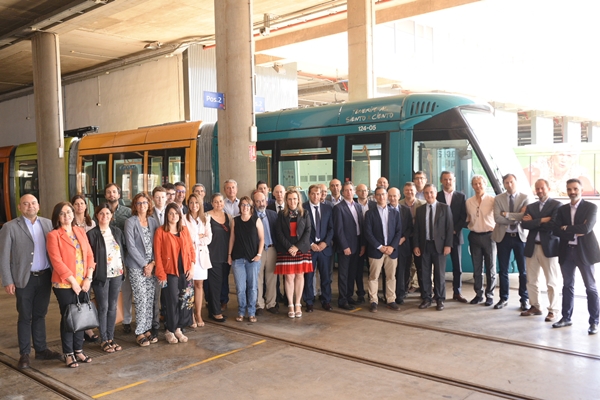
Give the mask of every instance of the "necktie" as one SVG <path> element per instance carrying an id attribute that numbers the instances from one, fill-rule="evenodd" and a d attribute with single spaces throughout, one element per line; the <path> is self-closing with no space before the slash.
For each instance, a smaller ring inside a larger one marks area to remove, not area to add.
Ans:
<path id="1" fill-rule="evenodd" d="M 283 207 L 284 206 L 279 205 L 278 207 L 278 211 L 282 211 Z"/>
<path id="2" fill-rule="evenodd" d="M 514 200 L 513 195 L 510 195 L 509 198 L 509 211 L 511 214 L 514 210 Z M 517 225 L 513 223 L 509 226 L 511 230 L 515 230 L 517 227 Z"/>
<path id="3" fill-rule="evenodd" d="M 261 220 L 263 224 L 264 239 L 264 243 L 265 249 L 269 249 L 268 248 L 272 243 L 270 231 L 269 221 L 264 212 L 259 212 L 258 215 Z"/>
<path id="4" fill-rule="evenodd" d="M 320 215 L 319 208 L 318 206 L 314 206 L 315 212 L 315 230 L 316 234 L 315 237 L 319 239 L 320 239 L 320 229 L 321 219 Z"/>
<path id="5" fill-rule="evenodd" d="M 429 240 L 433 240 L 433 210 L 432 205 L 429 205 Z"/>

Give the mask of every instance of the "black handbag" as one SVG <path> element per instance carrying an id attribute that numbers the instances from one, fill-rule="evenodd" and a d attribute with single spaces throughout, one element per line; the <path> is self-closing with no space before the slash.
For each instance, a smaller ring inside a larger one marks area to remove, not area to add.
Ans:
<path id="1" fill-rule="evenodd" d="M 89 292 L 86 293 L 87 302 L 80 303 L 79 299 L 79 295 L 77 295 L 77 303 L 68 305 L 63 316 L 66 331 L 72 333 L 98 327 L 99 325 L 98 313 L 95 305 L 90 301 Z"/>

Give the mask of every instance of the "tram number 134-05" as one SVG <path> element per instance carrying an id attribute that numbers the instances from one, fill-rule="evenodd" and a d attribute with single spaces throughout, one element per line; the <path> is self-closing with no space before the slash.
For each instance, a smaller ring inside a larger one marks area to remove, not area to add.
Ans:
<path id="1" fill-rule="evenodd" d="M 358 130 L 359 132 L 376 131 L 377 129 L 376 125 L 372 124 L 373 125 L 368 125 L 358 126 Z"/>

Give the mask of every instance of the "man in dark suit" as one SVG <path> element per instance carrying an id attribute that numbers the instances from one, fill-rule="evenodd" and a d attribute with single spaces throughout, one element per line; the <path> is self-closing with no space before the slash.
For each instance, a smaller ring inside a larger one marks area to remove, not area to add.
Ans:
<path id="1" fill-rule="evenodd" d="M 285 205 L 284 202 L 285 191 L 285 187 L 281 185 L 276 185 L 273 189 L 272 196 L 273 194 L 273 199 L 268 202 L 267 209 L 274 211 L 277 213 L 283 210 Z"/>
<path id="2" fill-rule="evenodd" d="M 356 302 L 351 298 L 355 279 L 358 258 L 364 254 L 365 248 L 361 236 L 362 232 L 363 218 L 362 211 L 359 205 L 353 201 L 354 191 L 353 182 L 345 181 L 342 187 L 342 199 L 334 208 L 334 241 L 338 255 L 338 288 L 339 292 L 338 305 L 341 309 L 351 310 L 355 309 L 354 305 Z"/>
<path id="3" fill-rule="evenodd" d="M 521 223 L 523 228 L 529 230 L 524 252 L 526 258 L 527 286 L 531 306 L 528 310 L 521 312 L 521 316 L 542 315 L 539 299 L 540 290 L 538 285 L 540 270 L 543 270 L 545 276 L 549 301 L 548 313 L 544 321 L 549 322 L 553 320 L 558 312 L 558 283 L 560 276 L 560 269 L 558 261 L 559 243 L 561 239 L 552 232 L 558 209 L 563 204 L 554 199 L 549 198 L 548 194 L 550 190 L 548 182 L 544 179 L 538 179 L 535 184 L 535 191 L 540 201 L 528 205 Z"/>
<path id="4" fill-rule="evenodd" d="M 330 261 L 333 254 L 332 246 L 333 242 L 333 207 L 320 201 L 321 193 L 321 188 L 319 184 L 309 186 L 309 200 L 303 204 L 303 208 L 309 213 L 311 224 L 311 232 L 310 236 L 313 268 L 313 272 L 305 273 L 305 282 L 303 294 L 307 312 L 312 312 L 315 297 L 314 288 L 314 278 L 315 270 L 319 271 L 321 294 L 321 301 L 323 309 L 327 311 L 332 311 L 331 301 L 332 299 Z"/>
<path id="5" fill-rule="evenodd" d="M 454 173 L 447 171 L 442 171 L 440 180 L 444 190 L 437 193 L 437 201 L 449 205 L 452 212 L 454 229 L 453 242 L 451 253 L 451 258 L 453 270 L 453 299 L 466 304 L 469 301 L 461 294 L 462 279 L 461 281 L 462 269 L 461 263 L 462 245 L 464 242 L 462 229 L 466 227 L 466 220 L 467 216 L 466 209 L 466 198 L 464 194 L 455 190 L 455 178 Z"/>
<path id="6" fill-rule="evenodd" d="M 446 257 L 451 251 L 454 235 L 454 231 L 452 213 L 449 206 L 436 200 L 437 189 L 431 184 L 425 184 L 423 194 L 427 203 L 417 209 L 414 230 L 414 254 L 421 257 L 421 264 L 424 298 L 418 308 L 423 309 L 428 308 L 432 302 L 432 284 L 431 277 L 433 264 L 434 270 L 436 308 L 439 312 L 444 309 L 445 291 L 445 279 Z"/>
<path id="7" fill-rule="evenodd" d="M 554 233 L 560 237 L 559 254 L 559 261 L 563 278 L 563 285 L 562 316 L 561 320 L 553 324 L 553 328 L 559 328 L 572 325 L 571 319 L 574 303 L 574 290 L 575 270 L 578 266 L 586 288 L 590 325 L 588 331 L 590 335 L 598 333 L 600 306 L 594 275 L 594 264 L 600 262 L 600 249 L 593 230 L 596 221 L 597 205 L 581 199 L 582 187 L 581 181 L 577 179 L 568 179 L 567 184 L 567 193 L 570 199 L 570 204 L 566 204 L 560 207 L 557 214 Z"/>
<path id="8" fill-rule="evenodd" d="M 370 267 L 369 272 L 368 289 L 371 312 L 377 312 L 378 302 L 378 282 L 382 267 L 385 269 L 385 292 L 387 307 L 396 311 L 400 310 L 396 301 L 396 269 L 398 261 L 398 247 L 402 231 L 402 227 L 399 212 L 387 204 L 387 190 L 383 187 L 378 187 L 375 192 L 377 202 L 375 207 L 370 207 L 365 216 L 364 229 L 364 236 L 367 243 L 367 253 Z"/>
<path id="9" fill-rule="evenodd" d="M 413 227 L 414 223 L 411 208 L 405 205 L 401 204 L 399 188 L 390 188 L 388 192 L 388 199 L 390 206 L 399 212 L 401 221 L 402 231 L 398 248 L 398 264 L 396 270 L 396 303 L 400 305 L 404 303 L 404 299 L 407 295 L 409 287 L 411 267 L 413 263 L 412 243 Z M 411 181 L 410 183 L 414 188 L 414 185 Z M 415 204 L 418 200 L 415 199 Z"/>
<path id="10" fill-rule="evenodd" d="M 46 250 L 46 236 L 52 229 L 51 220 L 37 216 L 39 205 L 34 195 L 26 194 L 20 198 L 19 209 L 22 216 L 6 223 L 0 231 L 0 268 L 2 283 L 7 293 L 16 297 L 18 316 L 17 329 L 20 357 L 18 364 L 18 369 L 25 369 L 30 367 L 31 338 L 36 353 L 34 358 L 46 360 L 60 359 L 60 354 L 48 349 L 46 339 L 46 331 L 45 318 L 50 300 L 52 271 Z"/>
<path id="11" fill-rule="evenodd" d="M 260 218 L 263 224 L 264 245 L 258 277 L 258 290 L 256 310 L 257 315 L 261 315 L 264 308 L 271 313 L 275 314 L 279 313 L 277 301 L 277 284 L 278 278 L 275 274 L 275 270 L 277 254 L 275 247 L 275 224 L 277 220 L 277 212 L 267 209 L 267 202 L 264 193 L 257 190 L 252 193 L 254 203 L 255 215 Z M 264 299 L 263 296 L 263 287 L 264 289 Z"/>

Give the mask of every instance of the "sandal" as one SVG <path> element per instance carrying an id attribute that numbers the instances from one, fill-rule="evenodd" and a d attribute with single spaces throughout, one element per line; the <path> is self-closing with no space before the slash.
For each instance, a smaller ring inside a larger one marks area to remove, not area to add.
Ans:
<path id="1" fill-rule="evenodd" d="M 77 368 L 79 365 L 77 359 L 74 354 L 75 353 L 68 353 L 64 355 L 64 356 L 66 364 L 66 367 L 71 368 Z"/>
<path id="2" fill-rule="evenodd" d="M 301 304 L 297 304 L 295 305 L 299 310 L 300 311 L 295 311 L 295 317 L 298 318 L 302 317 Z"/>
<path id="3" fill-rule="evenodd" d="M 158 342 L 158 337 L 150 331 L 147 331 L 145 334 L 146 337 L 151 344 L 153 344 Z"/>
<path id="4" fill-rule="evenodd" d="M 141 346 L 141 347 L 145 347 L 150 345 L 150 341 L 149 340 L 145 335 L 141 334 L 136 339 L 137 344 Z"/>
<path id="5" fill-rule="evenodd" d="M 291 318 L 295 318 L 294 306 L 295 305 L 291 304 L 287 306 L 292 310 L 288 311 L 288 317 Z"/>
<path id="6" fill-rule="evenodd" d="M 113 353 L 117 350 L 114 349 L 110 341 L 106 341 L 101 343 L 101 349 L 105 352 L 109 353 Z"/>
<path id="7" fill-rule="evenodd" d="M 79 351 L 75 351 L 74 355 L 77 360 L 78 363 L 90 363 L 92 362 L 92 358 L 83 353 L 83 350 L 77 350 Z M 83 358 L 79 357 L 82 356 Z"/>
<path id="8" fill-rule="evenodd" d="M 112 348 L 116 351 L 121 351 L 122 349 L 122 347 L 118 344 L 112 340 L 110 341 L 109 342 Z"/>
<path id="9" fill-rule="evenodd" d="M 235 318 L 237 322 L 243 322 L 243 318 L 245 317 L 242 316 L 238 316 Z"/>
<path id="10" fill-rule="evenodd" d="M 251 316 L 250 315 L 249 320 L 252 323 L 256 323 L 257 321 L 257 320 L 256 316 Z"/>
<path id="11" fill-rule="evenodd" d="M 93 330 L 92 332 L 92 336 L 91 336 L 84 332 L 84 341 L 92 343 L 95 343 L 99 341 L 100 339 L 100 337 L 96 334 L 93 333 Z"/>

